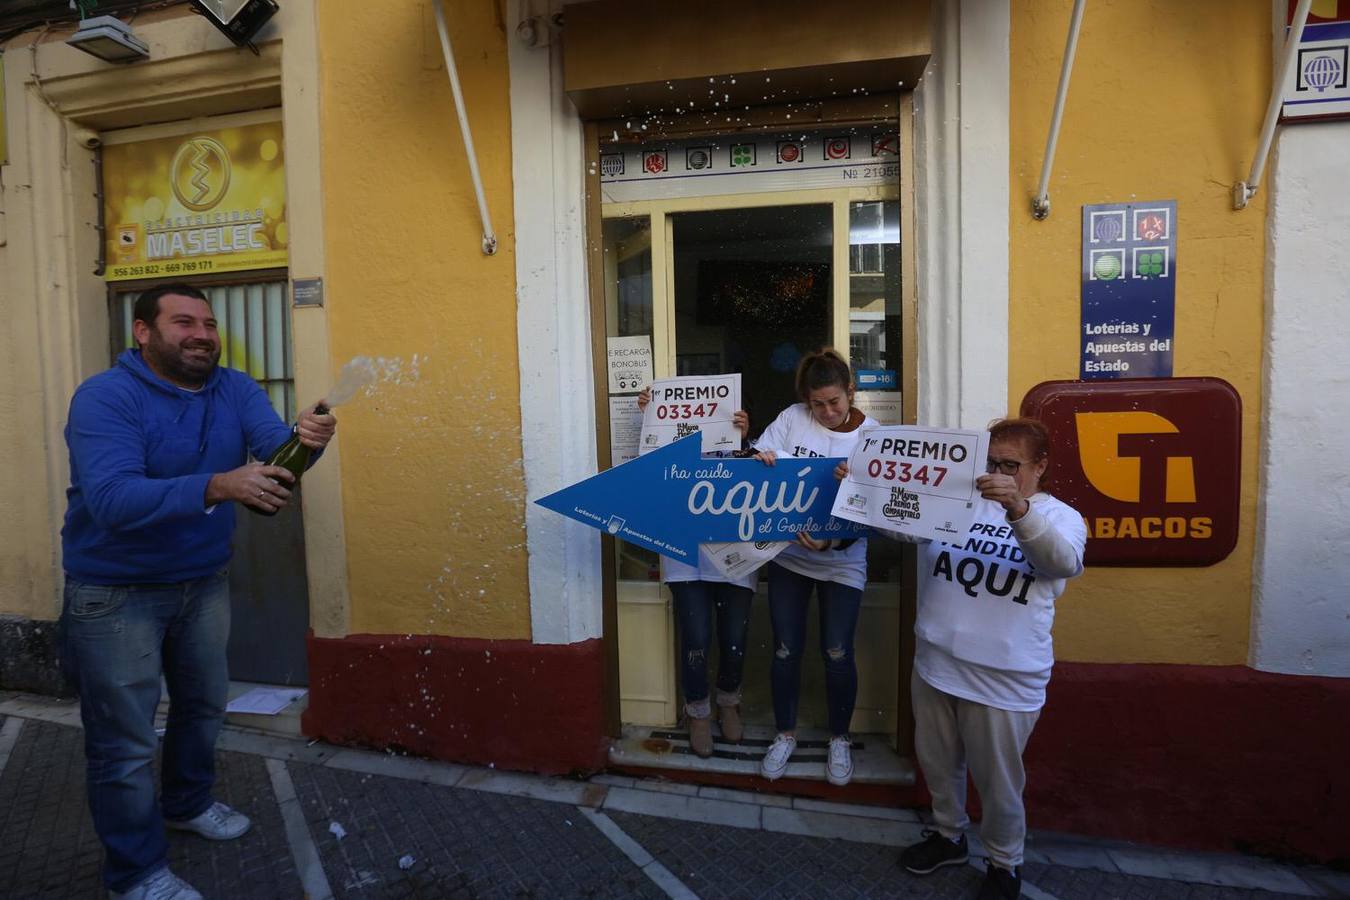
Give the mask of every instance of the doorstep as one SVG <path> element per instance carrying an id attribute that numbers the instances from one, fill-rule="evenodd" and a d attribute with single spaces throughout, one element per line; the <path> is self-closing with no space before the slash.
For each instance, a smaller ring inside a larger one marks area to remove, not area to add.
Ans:
<path id="1" fill-rule="evenodd" d="M 288 705 L 276 715 L 227 713 L 225 719 L 226 724 L 260 733 L 279 737 L 296 738 L 302 737 L 301 716 L 307 708 L 309 696 L 307 690 L 304 696 Z M 232 700 L 256 687 L 274 687 L 291 690 L 291 686 L 269 685 L 240 681 L 230 681 L 227 700 Z M 156 728 L 164 728 L 169 703 L 167 686 L 161 681 L 161 697 L 156 716 Z"/>
<path id="2" fill-rule="evenodd" d="M 238 681 L 230 681 L 229 696 L 230 701 L 256 687 L 277 687 L 283 689 L 305 689 L 305 694 L 300 698 L 290 703 L 278 713 L 274 715 L 227 713 L 226 722 L 231 725 L 250 729 L 273 735 L 298 738 L 302 736 L 301 725 L 301 718 L 308 706 L 309 696 L 308 689 L 304 686 L 287 686 L 267 685 Z"/>
<path id="3" fill-rule="evenodd" d="M 689 745 L 687 730 L 677 728 L 625 725 L 621 737 L 610 742 L 609 764 L 622 769 L 649 769 L 685 773 L 759 777 L 761 759 L 776 735 L 776 730 L 767 726 L 746 726 L 744 738 L 738 742 L 727 742 L 715 731 L 714 754 L 706 759 L 695 755 Z M 860 734 L 853 737 L 854 783 L 908 787 L 916 783 L 913 762 L 892 749 L 890 736 L 881 734 Z M 803 729 L 798 732 L 798 745 L 784 775 L 789 780 L 824 782 L 829 735 L 823 730 Z"/>

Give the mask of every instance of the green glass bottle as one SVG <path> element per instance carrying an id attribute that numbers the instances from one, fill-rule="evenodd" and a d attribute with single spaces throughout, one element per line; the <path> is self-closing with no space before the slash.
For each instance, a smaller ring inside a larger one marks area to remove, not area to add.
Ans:
<path id="1" fill-rule="evenodd" d="M 309 465 L 312 452 L 311 448 L 302 442 L 297 431 L 265 461 L 266 465 L 286 468 L 294 477 L 295 481 L 287 487 L 294 492 Z M 250 506 L 250 510 L 261 515 L 270 517 L 276 515 L 276 509 L 270 512 Z M 321 403 L 315 406 L 314 412 L 318 415 L 326 415 L 329 411 L 328 407 Z"/>

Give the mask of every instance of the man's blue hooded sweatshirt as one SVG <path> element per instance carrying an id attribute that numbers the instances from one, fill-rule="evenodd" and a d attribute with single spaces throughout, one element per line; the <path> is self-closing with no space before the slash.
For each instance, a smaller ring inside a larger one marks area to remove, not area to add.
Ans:
<path id="1" fill-rule="evenodd" d="M 252 457 L 265 459 L 290 437 L 290 429 L 275 413 L 261 387 L 245 373 L 217 366 L 203 388 L 194 393 L 161 379 L 147 367 L 139 350 L 126 350 L 112 368 L 83 382 L 72 398 L 65 436 L 70 452 L 71 483 L 63 533 L 64 569 L 76 580 L 97 584 L 168 583 L 203 577 L 224 567 L 230 559 L 236 504 L 225 502 L 207 511 L 204 491 L 212 475 L 235 469 Z"/>

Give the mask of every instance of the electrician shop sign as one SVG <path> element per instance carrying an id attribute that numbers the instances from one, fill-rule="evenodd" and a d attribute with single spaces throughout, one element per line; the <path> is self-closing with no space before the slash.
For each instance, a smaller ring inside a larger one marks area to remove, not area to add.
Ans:
<path id="1" fill-rule="evenodd" d="M 158 139 L 106 145 L 103 154 L 107 264 L 107 280 L 114 281 L 287 266 L 289 237 L 286 210 L 282 122 L 274 121 L 200 131 Z"/>

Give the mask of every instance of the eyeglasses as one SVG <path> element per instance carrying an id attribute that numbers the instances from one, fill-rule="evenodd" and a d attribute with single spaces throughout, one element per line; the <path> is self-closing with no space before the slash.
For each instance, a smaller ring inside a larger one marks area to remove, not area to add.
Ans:
<path id="1" fill-rule="evenodd" d="M 1014 459 L 998 459 L 990 457 L 986 462 L 986 473 L 993 473 L 996 471 L 1009 476 L 1015 476 L 1019 472 L 1022 462 Z"/>

